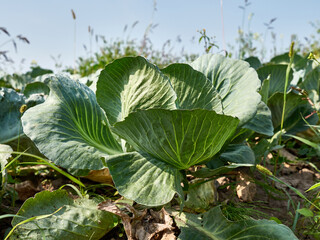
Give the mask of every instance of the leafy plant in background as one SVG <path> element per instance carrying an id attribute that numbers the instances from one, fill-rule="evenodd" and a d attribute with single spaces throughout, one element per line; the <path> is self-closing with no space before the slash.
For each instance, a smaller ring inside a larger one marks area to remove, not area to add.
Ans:
<path id="1" fill-rule="evenodd" d="M 300 63 L 304 67 L 307 67 L 308 61 L 298 55 L 294 58 L 300 58 L 300 62 L 295 64 L 295 60 L 293 60 L 293 65 L 289 73 L 286 73 L 288 68 L 289 62 L 288 54 L 285 54 L 271 59 L 270 63 L 266 65 L 257 68 L 258 75 L 262 82 L 261 93 L 263 101 L 268 105 L 272 113 L 272 117 L 273 125 L 276 131 L 280 129 L 282 114 L 284 94 L 286 94 L 286 100 L 287 107 L 284 114 L 284 128 L 288 134 L 293 134 L 309 129 L 302 116 L 306 117 L 313 112 L 313 107 L 303 95 L 293 90 L 302 84 L 308 82 L 310 77 L 305 72 L 303 77 L 298 69 Z M 307 117 L 308 124 L 315 124 L 318 120 L 317 114 Z M 284 91 L 286 79 L 286 75 L 288 75 L 289 84 L 285 93 Z M 299 84 L 293 82 L 295 81 Z"/>
<path id="2" fill-rule="evenodd" d="M 310 23 L 313 28 L 314 28 L 315 32 L 308 37 L 305 37 L 307 44 L 303 44 L 301 48 L 301 51 L 303 55 L 307 55 L 311 52 L 317 56 L 319 56 L 320 54 L 320 43 L 318 39 L 318 38 L 320 31 L 320 22 L 318 21 L 314 22 L 312 22 Z"/>
<path id="3" fill-rule="evenodd" d="M 1 85 L 0 90 L 0 122 L 3 129 L 0 134 L 0 143 L 6 143 L 14 140 L 18 138 L 23 135 L 22 127 L 20 118 L 22 113 L 20 107 L 25 104 L 27 108 L 43 102 L 48 94 L 50 89 L 43 83 L 43 79 L 44 75 L 52 73 L 52 70 L 43 69 L 38 66 L 31 68 L 31 71 L 20 75 L 16 74 L 10 75 L 5 75 L 0 81 Z"/>
<path id="4" fill-rule="evenodd" d="M 313 54 L 305 57 L 298 55 L 291 56 L 287 53 L 271 58 L 270 62 L 264 66 L 258 64 L 255 58 L 249 59 L 250 64 L 256 66 L 260 79 L 264 79 L 261 90 L 262 97 L 267 103 L 272 113 L 273 125 L 277 131 L 283 125 L 286 131 L 285 137 L 288 139 L 289 137 L 294 138 L 312 147 L 317 151 L 319 151 L 318 143 L 310 141 L 310 136 L 300 133 L 308 128 L 313 129 L 314 135 L 318 136 L 317 126 L 312 124 L 317 124 L 319 120 L 318 115 L 319 97 L 319 67 L 309 60 L 316 60 Z M 319 186 L 319 182 L 310 187 L 308 191 L 314 190 L 312 200 L 305 199 L 307 207 L 303 208 L 296 211 L 297 216 L 302 215 L 302 227 L 305 234 L 317 237 L 318 235 L 319 224 L 318 220 L 319 214 L 318 194 L 316 190 Z M 286 109 L 283 105 L 285 101 L 287 105 Z M 309 140 L 302 137 L 303 136 L 308 136 Z M 285 78 L 290 84 L 286 85 Z M 307 221 L 310 225 L 304 225 Z M 286 96 L 286 101 L 284 98 Z"/>
<path id="5" fill-rule="evenodd" d="M 209 53 L 213 46 L 214 47 L 219 48 L 214 42 L 212 37 L 207 36 L 206 29 L 201 29 L 203 30 L 197 31 L 200 33 L 201 37 L 199 39 L 199 43 L 204 42 L 204 48 L 206 53 Z"/>
<path id="6" fill-rule="evenodd" d="M 133 39 L 130 35 L 139 22 L 135 21 L 129 28 L 126 24 L 124 28 L 124 34 L 126 34 L 125 40 L 115 39 L 116 40 L 107 39 L 103 36 L 98 34 L 94 35 L 96 48 L 100 50 L 93 54 L 92 53 L 85 44 L 84 48 L 87 52 L 87 57 L 78 57 L 77 64 L 78 66 L 76 72 L 83 77 L 94 73 L 99 70 L 104 68 L 108 64 L 117 59 L 124 57 L 139 55 L 149 59 L 158 66 L 163 67 L 171 63 L 180 62 L 192 61 L 198 56 L 195 54 L 187 54 L 182 47 L 177 53 L 173 43 L 181 44 L 181 39 L 178 35 L 176 41 L 170 40 L 170 39 L 165 42 L 160 50 L 155 49 L 151 41 L 149 36 L 157 26 L 157 24 L 150 24 L 147 28 L 144 36 L 142 40 Z M 89 36 L 90 40 L 89 45 L 89 49 L 92 49 L 92 44 L 93 30 L 90 26 Z M 74 69 L 69 68 L 65 70 L 73 75 Z"/>

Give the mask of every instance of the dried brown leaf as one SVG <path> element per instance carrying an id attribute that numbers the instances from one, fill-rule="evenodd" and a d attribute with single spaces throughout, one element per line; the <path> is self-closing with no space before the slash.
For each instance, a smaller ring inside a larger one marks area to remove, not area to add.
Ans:
<path id="1" fill-rule="evenodd" d="M 104 183 L 113 184 L 113 181 L 108 168 L 103 168 L 105 169 L 97 170 L 91 170 L 88 175 L 88 176 L 84 177 L 92 181 L 98 182 L 100 183 Z"/>
<path id="2" fill-rule="evenodd" d="M 127 210 L 133 214 L 132 218 L 123 210 L 119 209 L 115 202 L 109 200 L 99 204 L 98 209 L 106 211 L 113 213 L 117 215 L 121 218 L 125 231 L 129 240 L 175 240 L 176 238 L 174 231 L 173 221 L 169 214 L 163 209 L 158 212 L 151 210 L 153 209 L 148 210 L 146 209 L 142 211 L 137 210 L 133 207 L 127 204 L 123 203 L 117 203 L 124 206 L 126 210 Z"/>
<path id="3" fill-rule="evenodd" d="M 237 177 L 236 182 L 237 180 L 236 190 L 238 198 L 244 202 L 249 202 L 253 201 L 254 197 L 256 193 L 256 185 L 253 181 L 251 177 L 246 173 L 242 171 L 239 171 L 239 175 L 237 175 Z"/>

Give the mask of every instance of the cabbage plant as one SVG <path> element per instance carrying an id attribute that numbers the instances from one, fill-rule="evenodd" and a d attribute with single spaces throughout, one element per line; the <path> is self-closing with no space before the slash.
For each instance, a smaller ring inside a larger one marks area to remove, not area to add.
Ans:
<path id="1" fill-rule="evenodd" d="M 225 151 L 236 135 L 244 128 L 268 135 L 273 135 L 270 111 L 262 101 L 259 93 L 260 81 L 256 72 L 247 62 L 231 59 L 218 55 L 205 55 L 188 64 L 173 64 L 161 70 L 142 57 L 125 57 L 108 64 L 100 74 L 95 93 L 86 86 L 65 76 L 59 75 L 46 79 L 50 92 L 45 102 L 27 110 L 22 118 L 23 131 L 46 157 L 75 175 L 80 176 L 86 175 L 91 170 L 96 170 L 108 167 L 116 187 L 120 194 L 141 204 L 154 207 L 170 202 L 176 193 L 183 199 L 183 190 L 181 184 L 185 178 L 185 172 L 192 166 L 207 163 Z M 252 158 L 243 163 L 253 164 Z"/>

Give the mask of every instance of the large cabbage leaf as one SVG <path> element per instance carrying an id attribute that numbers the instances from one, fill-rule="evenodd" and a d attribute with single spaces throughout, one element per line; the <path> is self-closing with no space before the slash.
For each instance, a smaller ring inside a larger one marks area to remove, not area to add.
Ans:
<path id="1" fill-rule="evenodd" d="M 179 214 L 178 212 L 173 213 L 175 221 L 182 232 L 177 238 L 181 240 L 191 240 L 195 239 L 200 240 L 233 240 L 242 239 L 255 240 L 260 239 L 275 240 L 273 239 L 282 240 L 296 240 L 298 239 L 291 230 L 291 229 L 286 226 L 270 220 L 257 220 L 249 219 L 233 222 L 225 218 L 221 211 L 219 205 L 202 214 L 197 215 L 189 213 L 183 213 Z"/>
<path id="2" fill-rule="evenodd" d="M 137 149 L 147 153 L 161 161 L 165 162 L 179 169 L 187 169 L 192 166 L 207 161 L 217 153 L 228 139 L 233 135 L 238 125 L 239 120 L 233 117 L 224 115 L 220 115 L 212 111 L 199 109 L 193 110 L 176 110 L 150 109 L 148 110 L 142 110 L 132 113 L 123 121 L 115 124 L 113 130 L 116 133 Z"/>
<path id="3" fill-rule="evenodd" d="M 50 77 L 47 82 L 50 89 L 50 93 L 47 99 L 44 103 L 28 109 L 22 117 L 23 129 L 26 134 L 36 145 L 43 154 L 58 165 L 73 171 L 78 170 L 84 170 L 86 171 L 103 168 L 102 159 L 110 155 L 122 152 L 121 147 L 115 139 L 109 128 L 108 122 L 103 111 L 96 101 L 95 95 L 87 86 L 63 76 Z M 85 172 L 80 173 L 85 175 Z"/>
<path id="4" fill-rule="evenodd" d="M 113 178 L 116 187 L 120 194 L 129 199 L 131 199 L 138 203 L 149 206 L 154 206 L 163 205 L 171 201 L 175 194 L 178 193 L 182 198 L 183 194 L 181 185 L 182 175 L 179 170 L 166 163 L 158 160 L 146 153 L 130 152 L 132 153 L 126 153 L 111 157 L 107 162 L 107 165 Z"/>
<path id="5" fill-rule="evenodd" d="M 165 75 L 169 77 L 171 85 L 176 93 L 177 95 L 177 105 L 179 109 L 195 109 L 199 108 L 202 109 L 213 110 L 218 113 L 222 113 L 222 105 L 220 97 L 215 89 L 211 83 L 204 74 L 200 72 L 193 69 L 190 65 L 184 64 L 172 64 L 167 67 L 161 70 Z"/>
<path id="6" fill-rule="evenodd" d="M 30 198 L 24 202 L 17 214 L 17 216 L 13 218 L 12 225 L 16 227 L 10 239 L 46 239 L 50 240 L 67 239 L 77 239 L 82 240 L 91 239 L 100 239 L 110 230 L 117 225 L 118 221 L 117 217 L 111 213 L 104 211 L 97 210 L 97 201 L 82 198 L 75 200 L 72 199 L 65 190 L 58 190 L 53 192 L 45 191 L 36 194 L 34 198 Z M 23 223 L 21 222 L 31 218 L 35 216 L 34 220 Z"/>
<path id="7" fill-rule="evenodd" d="M 256 56 L 253 56 L 249 57 L 245 59 L 244 60 L 249 63 L 252 68 L 257 69 L 262 65 L 259 59 L 260 58 L 254 57 Z"/>
<path id="8" fill-rule="evenodd" d="M 272 123 L 272 117 L 271 112 L 267 105 L 262 101 L 261 101 L 258 106 L 257 112 L 255 116 L 250 121 L 246 123 L 243 127 L 264 135 L 271 136 L 274 134 L 274 129 Z"/>
<path id="9" fill-rule="evenodd" d="M 155 206 L 162 205 L 170 201 L 173 197 L 175 193 L 179 193 L 180 199 L 184 200 L 181 185 L 182 176 L 180 170 L 187 169 L 193 165 L 203 163 L 210 160 L 222 147 L 234 133 L 240 120 L 231 116 L 221 115 L 213 111 L 201 109 L 191 110 L 178 110 L 151 109 L 147 110 L 141 110 L 131 113 L 122 121 L 115 124 L 112 130 L 134 147 L 138 152 L 128 153 L 111 157 L 106 161 L 116 187 L 120 194 L 141 204 L 149 206 Z"/>
<path id="10" fill-rule="evenodd" d="M 310 91 L 315 90 L 319 93 L 320 93 L 320 67 L 317 67 L 308 73 L 301 84 L 299 84 L 299 87 L 308 92 L 312 92 Z"/>
<path id="11" fill-rule="evenodd" d="M 278 92 L 283 93 L 284 91 L 286 75 L 287 65 L 275 64 L 271 64 L 273 65 L 268 65 L 261 67 L 257 70 L 257 72 L 261 81 L 263 81 L 269 77 L 270 79 L 269 85 L 268 98 L 272 96 L 273 94 Z M 293 78 L 293 74 L 291 70 L 289 76 L 289 83 L 291 82 Z M 287 90 L 289 90 L 290 86 L 289 85 Z"/>
<path id="12" fill-rule="evenodd" d="M 223 114 L 230 115 L 240 119 L 240 127 L 254 117 L 257 111 L 258 104 L 260 103 L 261 97 L 258 92 L 257 92 L 261 84 L 256 72 L 253 68 L 250 68 L 248 62 L 226 58 L 220 55 L 212 55 L 208 54 L 200 57 L 190 64 L 194 69 L 203 73 L 211 82 L 213 86 L 217 91 L 222 100 Z"/>
<path id="13" fill-rule="evenodd" d="M 218 156 L 214 157 L 212 160 L 207 163 L 207 166 L 212 169 L 214 169 L 227 165 L 228 163 L 239 164 L 246 164 L 254 166 L 255 162 L 255 157 L 254 153 L 251 148 L 247 145 L 243 144 L 229 144 L 225 150 Z"/>
<path id="14" fill-rule="evenodd" d="M 155 66 L 142 57 L 126 57 L 117 60 L 107 65 L 100 75 L 97 85 L 97 89 L 96 93 L 98 102 L 105 111 L 108 118 L 111 124 L 123 120 L 129 113 L 138 109 L 160 108 L 169 109 L 175 109 L 176 107 L 175 103 L 176 95 L 169 83 L 168 78 L 162 74 L 160 70 Z"/>

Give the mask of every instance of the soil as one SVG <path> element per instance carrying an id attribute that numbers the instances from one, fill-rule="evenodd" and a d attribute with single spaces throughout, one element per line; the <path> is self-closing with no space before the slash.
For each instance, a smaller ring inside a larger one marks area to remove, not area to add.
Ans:
<path id="1" fill-rule="evenodd" d="M 295 211 L 298 207 L 300 208 L 309 207 L 303 199 L 295 192 L 285 185 L 268 179 L 258 171 L 250 172 L 246 169 L 240 169 L 236 176 L 224 177 L 217 179 L 218 184 L 219 202 L 225 202 L 242 203 L 241 206 L 252 208 L 262 213 L 262 218 L 279 220 L 284 224 L 291 228 L 294 225 Z M 315 196 L 314 192 L 306 193 L 306 190 L 316 183 L 320 181 L 320 174 L 309 165 L 303 162 L 299 162 L 297 163 L 282 163 L 279 168 L 280 168 L 279 174 L 277 176 L 280 180 L 290 185 L 295 188 L 303 194 L 309 199 L 311 199 Z M 295 232 L 300 239 L 316 239 L 311 236 L 306 235 L 301 233 L 305 230 L 305 222 L 300 219 L 297 223 Z M 241 175 L 247 176 L 247 188 L 242 189 L 245 193 L 240 194 L 241 196 L 245 196 L 245 200 L 240 198 L 238 192 L 238 186 L 244 184 L 238 181 Z M 271 171 L 275 170 L 273 165 L 267 165 L 266 167 Z M 314 165 L 320 165 L 319 160 Z M 259 213 L 258 215 L 253 218 L 259 218 Z"/>

